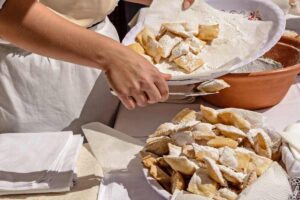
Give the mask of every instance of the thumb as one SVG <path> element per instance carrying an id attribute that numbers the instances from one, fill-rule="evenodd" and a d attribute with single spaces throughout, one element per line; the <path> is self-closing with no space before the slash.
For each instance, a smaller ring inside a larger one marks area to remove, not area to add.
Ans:
<path id="1" fill-rule="evenodd" d="M 194 0 L 184 0 L 182 6 L 182 10 L 186 10 L 191 7 L 191 6 L 194 2 Z"/>
<path id="2" fill-rule="evenodd" d="M 171 80 L 172 76 L 170 74 L 160 73 L 161 75 L 166 81 Z"/>

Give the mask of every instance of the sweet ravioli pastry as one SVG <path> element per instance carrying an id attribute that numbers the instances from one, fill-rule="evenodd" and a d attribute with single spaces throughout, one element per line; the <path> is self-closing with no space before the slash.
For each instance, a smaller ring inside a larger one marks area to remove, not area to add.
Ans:
<path id="1" fill-rule="evenodd" d="M 169 155 L 176 156 L 180 156 L 180 155 L 182 151 L 182 147 L 177 146 L 170 143 L 168 145 L 169 151 Z"/>
<path id="2" fill-rule="evenodd" d="M 149 141 L 148 142 L 144 148 L 145 151 L 153 153 L 157 155 L 164 155 L 169 153 L 169 149 L 168 144 L 170 143 L 174 143 L 174 140 L 168 137 L 164 136 L 161 137 L 153 138 Z"/>
<path id="3" fill-rule="evenodd" d="M 134 43 L 127 46 L 134 51 L 139 54 L 143 54 L 141 55 L 145 54 L 145 53 L 144 49 L 140 43 L 135 42 L 136 43 Z"/>
<path id="4" fill-rule="evenodd" d="M 163 48 L 160 43 L 155 40 L 156 39 L 149 36 L 146 39 L 146 40 L 144 44 L 144 48 L 146 53 L 152 57 L 155 62 L 155 63 L 159 63 L 161 58 L 161 56 L 163 53 Z"/>
<path id="5" fill-rule="evenodd" d="M 204 159 L 205 163 L 207 166 L 207 172 L 210 177 L 218 183 L 223 186 L 227 186 L 227 183 L 222 174 L 219 167 L 216 162 L 212 159 L 208 157 L 205 157 Z"/>
<path id="6" fill-rule="evenodd" d="M 189 25 L 186 23 L 163 23 L 161 26 L 160 32 L 159 33 L 158 38 L 162 37 L 164 34 L 169 32 L 181 37 L 186 38 L 190 37 L 193 34 L 189 33 Z"/>
<path id="7" fill-rule="evenodd" d="M 228 83 L 221 79 L 217 79 L 213 80 L 205 84 L 201 84 L 196 88 L 200 91 L 208 93 L 213 93 L 218 92 L 226 88 L 228 88 L 231 86 Z"/>
<path id="8" fill-rule="evenodd" d="M 159 167 L 156 165 L 152 165 L 149 172 L 151 176 L 155 178 L 164 188 L 168 190 L 169 186 L 170 188 L 171 181 L 171 177 L 164 171 Z"/>
<path id="9" fill-rule="evenodd" d="M 223 188 L 219 189 L 217 193 L 217 197 L 220 197 L 224 199 L 222 200 L 236 200 L 238 197 L 238 195 L 233 191 L 227 188 Z M 215 198 L 215 200 L 221 200 L 220 198 L 218 199 L 219 198 Z"/>
<path id="10" fill-rule="evenodd" d="M 161 57 L 166 58 L 170 55 L 172 50 L 178 43 L 182 41 L 182 39 L 181 38 L 176 36 L 171 33 L 167 33 L 161 37 L 158 41 L 162 49 L 161 53 Z"/>
<path id="11" fill-rule="evenodd" d="M 199 25 L 199 32 L 197 36 L 200 40 L 209 41 L 211 41 L 218 37 L 220 29 L 219 31 L 219 25 L 217 24 L 214 25 Z"/>
<path id="12" fill-rule="evenodd" d="M 207 145 L 212 147 L 219 148 L 227 146 L 227 147 L 236 148 L 238 146 L 238 142 L 232 139 L 218 136 L 218 137 L 215 138 L 208 141 L 207 144 Z"/>
<path id="13" fill-rule="evenodd" d="M 185 42 L 186 41 L 182 41 L 177 45 L 175 46 L 171 52 L 171 57 L 170 55 L 169 61 L 171 62 L 175 59 L 181 57 L 179 56 L 187 55 L 189 53 L 190 47 L 189 43 Z"/>
<path id="14" fill-rule="evenodd" d="M 164 159 L 174 171 L 177 171 L 185 175 L 191 175 L 200 167 L 196 165 L 197 164 L 188 159 L 184 156 L 173 156 L 167 155 L 169 156 L 164 156 Z"/>
<path id="15" fill-rule="evenodd" d="M 184 190 L 186 187 L 185 181 L 183 175 L 179 172 L 173 171 L 171 178 L 171 189 L 172 195 L 175 191 L 176 190 Z"/>
<path id="16" fill-rule="evenodd" d="M 175 115 L 175 116 L 172 120 L 172 121 L 174 124 L 178 124 L 190 121 L 196 120 L 196 113 L 195 111 L 188 108 L 185 108 Z"/>
<path id="17" fill-rule="evenodd" d="M 191 37 L 186 39 L 186 43 L 188 43 L 190 48 L 190 51 L 196 55 L 200 53 L 203 48 L 204 48 L 206 44 L 207 43 L 201 40 L 196 37 L 192 36 L 194 37 Z"/>
<path id="18" fill-rule="evenodd" d="M 214 196 L 217 192 L 217 186 L 216 182 L 213 181 L 205 171 L 204 169 L 198 169 L 193 175 L 188 185 L 187 191 L 192 192 L 190 193 L 202 195 L 210 198 Z"/>
<path id="19" fill-rule="evenodd" d="M 195 155 L 195 159 L 201 161 L 203 161 L 205 157 L 208 157 L 216 161 L 219 159 L 219 150 L 217 149 L 212 147 L 199 145 L 195 143 L 196 144 L 192 144 L 192 145 L 194 149 Z"/>
<path id="20" fill-rule="evenodd" d="M 200 56 L 198 55 L 194 55 L 194 54 L 189 52 L 189 53 L 180 57 L 175 59 L 174 62 L 177 66 L 181 68 L 188 73 L 191 73 L 196 70 L 202 66 L 203 66 L 204 62 Z"/>
<path id="21" fill-rule="evenodd" d="M 255 140 L 254 146 L 255 148 L 256 153 L 260 155 L 271 159 L 272 157 L 272 147 L 271 149 L 272 143 L 270 137 L 262 130 L 260 130 L 256 135 L 254 140 Z"/>
<path id="22" fill-rule="evenodd" d="M 215 110 L 211 108 L 201 105 L 200 108 L 202 116 L 208 123 L 214 124 L 218 123 L 218 111 Z"/>
<path id="23" fill-rule="evenodd" d="M 155 38 L 155 37 L 154 33 L 148 28 L 146 27 L 141 31 L 140 31 L 136 37 L 136 41 L 143 47 L 145 47 L 149 36 L 151 38 Z"/>
<path id="24" fill-rule="evenodd" d="M 223 111 L 218 114 L 218 119 L 220 123 L 227 125 L 231 125 L 241 129 L 248 130 L 251 128 L 251 124 L 248 121 L 238 114 L 234 112 L 230 111 Z"/>
<path id="25" fill-rule="evenodd" d="M 245 179 L 246 174 L 240 172 L 236 172 L 230 168 L 223 165 L 219 165 L 219 168 L 223 175 L 225 179 L 229 182 L 230 182 L 235 185 L 239 185 L 243 183 L 244 177 Z"/>
<path id="26" fill-rule="evenodd" d="M 186 131 L 182 132 L 178 132 L 171 135 L 171 137 L 175 142 L 177 145 L 183 147 L 181 146 L 188 145 L 194 143 L 195 143 L 195 141 L 191 132 L 189 131 Z"/>
<path id="27" fill-rule="evenodd" d="M 209 140 L 215 138 L 216 136 L 215 132 L 212 130 L 216 127 L 215 126 L 208 123 L 200 123 L 196 125 L 195 125 L 192 130 L 193 138 L 196 140 Z"/>
<path id="28" fill-rule="evenodd" d="M 214 126 L 218 129 L 220 133 L 226 137 L 236 140 L 240 138 L 245 138 L 247 135 L 241 130 L 233 126 L 221 124 L 217 124 Z"/>

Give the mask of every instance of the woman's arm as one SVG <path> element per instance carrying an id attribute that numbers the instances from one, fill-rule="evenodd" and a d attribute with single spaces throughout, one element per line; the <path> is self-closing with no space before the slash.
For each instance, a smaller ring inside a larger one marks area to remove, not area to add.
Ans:
<path id="1" fill-rule="evenodd" d="M 148 103 L 153 103 L 166 100 L 168 96 L 168 87 L 163 77 L 156 68 L 142 57 L 115 41 L 109 38 L 83 28 L 72 23 L 59 16 L 43 5 L 35 0 L 7 0 L 0 12 L 0 36 L 4 39 L 11 42 L 20 47 L 29 51 L 42 55 L 104 70 L 111 85 L 118 95 L 121 100 L 128 109 L 133 109 L 136 105 L 140 106 L 144 106 Z M 166 75 L 165 78 L 170 78 Z"/>

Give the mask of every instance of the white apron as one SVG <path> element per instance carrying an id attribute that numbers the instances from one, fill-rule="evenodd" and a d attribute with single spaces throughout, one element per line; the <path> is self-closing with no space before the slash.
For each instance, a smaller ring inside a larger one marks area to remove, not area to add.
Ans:
<path id="1" fill-rule="evenodd" d="M 37 55 L 18 48 L 11 45 L 0 44 L 0 133 L 9 132 L 37 132 L 48 131 L 71 130 L 78 133 L 81 125 L 88 122 L 97 121 L 110 125 L 113 123 L 114 115 L 117 111 L 119 102 L 118 99 L 111 95 L 103 74 L 99 70 L 81 66 Z M 100 34 L 103 34 L 119 41 L 117 31 L 106 16 L 104 21 L 92 28 Z M 90 20 L 85 20 L 84 17 L 79 17 L 77 22 L 76 11 L 80 14 L 80 6 L 71 8 L 73 14 L 71 18 L 78 24 L 86 27 L 91 25 L 101 19 L 103 12 L 98 15 L 91 15 Z M 97 0 L 99 5 L 110 2 L 111 6 L 116 5 L 116 0 L 109 1 L 105 0 Z M 90 0 L 72 0 L 74 2 L 83 2 L 88 3 Z M 109 8 L 104 11 L 106 15 L 113 9 Z M 67 13 L 60 13 L 68 18 Z M 70 2 L 71 0 L 65 0 L 65 2 Z M 95 3 L 95 0 L 90 1 Z"/>

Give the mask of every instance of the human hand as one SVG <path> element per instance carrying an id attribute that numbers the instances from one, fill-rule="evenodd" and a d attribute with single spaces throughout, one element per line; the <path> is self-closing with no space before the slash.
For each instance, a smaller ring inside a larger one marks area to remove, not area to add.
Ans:
<path id="1" fill-rule="evenodd" d="M 182 5 L 182 9 L 185 10 L 186 10 L 191 7 L 195 0 L 184 0 Z"/>
<path id="2" fill-rule="evenodd" d="M 163 74 L 158 71 L 158 69 L 149 62 L 143 57 L 129 49 L 121 45 L 115 49 L 109 57 L 109 65 L 106 69 L 105 73 L 112 89 L 117 93 L 118 97 L 126 108 L 131 110 L 138 106 L 143 107 L 149 104 L 153 104 L 158 102 L 167 101 L 169 93 L 167 82 L 165 81 L 171 79 L 170 75 Z"/>

